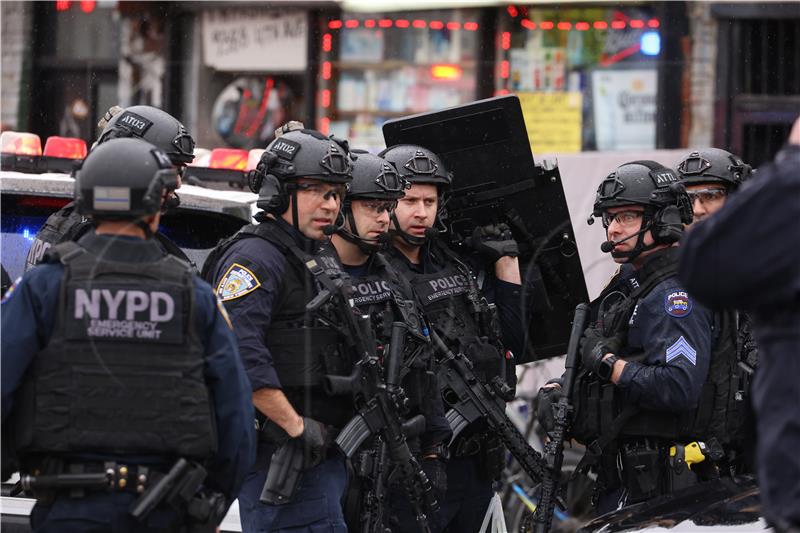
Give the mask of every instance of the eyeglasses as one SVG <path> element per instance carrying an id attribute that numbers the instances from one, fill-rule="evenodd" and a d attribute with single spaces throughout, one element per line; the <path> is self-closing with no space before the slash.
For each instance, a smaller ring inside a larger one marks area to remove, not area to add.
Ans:
<path id="1" fill-rule="evenodd" d="M 391 213 L 396 207 L 398 202 L 395 200 L 387 200 L 383 201 L 363 201 L 362 204 L 366 209 L 372 212 L 377 215 L 381 214 L 386 211 Z"/>
<path id="2" fill-rule="evenodd" d="M 322 200 L 326 201 L 332 199 L 338 203 L 342 202 L 346 189 L 344 186 L 327 186 L 315 183 L 297 183 L 295 186 L 297 190 L 304 192 L 312 196 L 316 200 Z"/>
<path id="3" fill-rule="evenodd" d="M 623 211 L 614 213 L 606 212 L 602 212 L 602 222 L 604 227 L 608 228 L 613 220 L 623 227 L 629 227 L 633 225 L 643 217 L 643 211 Z"/>
<path id="4" fill-rule="evenodd" d="M 711 189 L 703 189 L 688 191 L 686 191 L 692 203 L 696 200 L 699 200 L 701 204 L 713 203 L 727 196 L 727 192 L 725 189 L 717 188 Z"/>

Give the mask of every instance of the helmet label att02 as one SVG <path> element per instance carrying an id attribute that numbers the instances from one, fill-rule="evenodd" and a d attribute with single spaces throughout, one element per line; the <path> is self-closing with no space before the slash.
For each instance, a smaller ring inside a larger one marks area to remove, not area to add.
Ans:
<path id="1" fill-rule="evenodd" d="M 293 160 L 301 146 L 299 143 L 286 139 L 277 139 L 270 149 L 273 152 L 277 154 L 284 159 Z"/>

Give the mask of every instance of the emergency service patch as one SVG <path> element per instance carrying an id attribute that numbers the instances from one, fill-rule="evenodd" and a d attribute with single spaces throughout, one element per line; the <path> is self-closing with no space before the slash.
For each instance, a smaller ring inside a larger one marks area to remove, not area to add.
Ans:
<path id="1" fill-rule="evenodd" d="M 674 344 L 667 348 L 666 353 L 666 364 L 682 356 L 692 364 L 696 366 L 696 351 L 682 335 Z"/>
<path id="2" fill-rule="evenodd" d="M 692 303 L 686 291 L 676 291 L 669 294 L 665 297 L 665 311 L 671 316 L 681 318 L 689 315 L 692 309 Z"/>
<path id="3" fill-rule="evenodd" d="M 261 286 L 261 282 L 257 278 L 249 269 L 235 262 L 227 271 L 219 283 L 216 292 L 220 299 L 224 302 L 236 299 L 245 295 L 255 290 Z"/>

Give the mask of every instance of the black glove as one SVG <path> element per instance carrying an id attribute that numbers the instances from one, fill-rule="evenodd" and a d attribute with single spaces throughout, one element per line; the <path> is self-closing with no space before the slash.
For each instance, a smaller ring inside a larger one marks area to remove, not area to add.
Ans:
<path id="1" fill-rule="evenodd" d="M 318 465 L 325 459 L 327 446 L 326 437 L 327 432 L 325 426 L 313 419 L 307 417 L 303 417 L 304 429 L 302 433 L 297 437 L 297 441 L 303 446 L 304 456 L 304 469 L 309 469 Z"/>
<path id="2" fill-rule="evenodd" d="M 580 345 L 582 356 L 582 363 L 585 368 L 596 373 L 601 361 L 607 353 L 617 354 L 622 346 L 622 341 L 618 336 L 608 337 L 604 337 L 600 332 L 593 328 L 588 328 L 581 339 Z"/>
<path id="3" fill-rule="evenodd" d="M 538 397 L 537 416 L 539 423 L 545 431 L 549 433 L 554 429 L 555 423 L 553 410 L 553 406 L 558 402 L 562 395 L 562 390 L 560 386 L 554 386 L 550 387 L 543 387 L 539 389 Z"/>
<path id="4" fill-rule="evenodd" d="M 510 229 L 507 224 L 501 224 L 482 226 L 476 227 L 471 237 L 465 240 L 465 244 L 479 254 L 483 255 L 494 263 L 499 259 L 506 256 L 515 257 L 519 255 L 519 248 L 517 243 L 514 239 Z"/>
<path id="5" fill-rule="evenodd" d="M 424 458 L 421 462 L 421 466 L 432 486 L 436 495 L 437 501 L 441 504 L 447 489 L 447 485 L 446 462 L 437 456 L 436 458 Z"/>

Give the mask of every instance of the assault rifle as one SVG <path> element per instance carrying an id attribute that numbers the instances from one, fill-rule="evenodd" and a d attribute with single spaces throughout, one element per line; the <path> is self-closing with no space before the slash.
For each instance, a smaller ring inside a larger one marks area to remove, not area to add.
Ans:
<path id="1" fill-rule="evenodd" d="M 438 506 L 431 483 L 410 450 L 406 439 L 407 435 L 417 435 L 424 431 L 425 419 L 419 414 L 402 424 L 401 416 L 407 409 L 408 400 L 399 384 L 400 369 L 407 327 L 403 322 L 393 322 L 390 343 L 385 353 L 385 378 L 378 358 L 373 350 L 357 364 L 351 376 L 326 376 L 323 384 L 330 395 L 352 394 L 360 407 L 358 413 L 341 431 L 335 442 L 345 456 L 351 458 L 367 438 L 376 435 L 380 437 L 381 444 L 375 461 L 387 455 L 396 469 L 392 477 L 397 474 L 403 479 L 421 531 L 429 532 L 427 513 L 433 513 Z M 383 526 L 379 519 L 382 514 L 382 479 L 373 479 L 374 494 L 368 494 L 369 506 L 363 510 L 361 517 L 362 531 L 370 532 L 383 531 Z"/>
<path id="2" fill-rule="evenodd" d="M 545 533 L 550 530 L 559 486 L 561 469 L 563 462 L 564 439 L 570 424 L 573 410 L 571 399 L 575 378 L 578 371 L 579 363 L 578 355 L 580 339 L 586 328 L 589 315 L 589 305 L 582 303 L 576 307 L 565 362 L 565 371 L 562 387 L 562 393 L 557 403 L 552 405 L 554 422 L 554 427 L 544 448 L 544 454 L 547 465 L 547 471 L 541 485 L 541 496 L 533 519 L 535 527 L 535 533 Z"/>
<path id="3" fill-rule="evenodd" d="M 452 352 L 432 328 L 429 333 L 436 349 L 438 363 L 443 367 L 443 373 L 439 374 L 445 400 L 452 408 L 447 412 L 446 417 L 455 438 L 468 426 L 477 420 L 485 419 L 491 431 L 499 437 L 504 445 L 532 480 L 540 482 L 546 477 L 547 465 L 539 452 L 535 451 L 505 413 L 504 390 L 502 380 L 495 380 L 490 388 L 475 375 L 471 361 L 464 354 Z M 562 508 L 564 503 L 559 502 Z"/>

